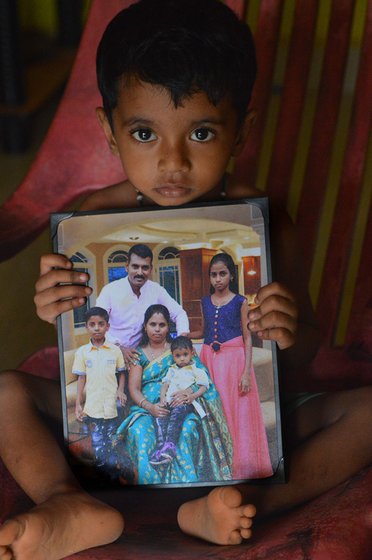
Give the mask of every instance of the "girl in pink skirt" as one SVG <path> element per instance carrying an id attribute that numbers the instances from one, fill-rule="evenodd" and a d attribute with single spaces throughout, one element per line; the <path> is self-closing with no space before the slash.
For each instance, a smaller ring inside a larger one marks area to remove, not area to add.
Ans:
<path id="1" fill-rule="evenodd" d="M 224 252 L 214 256 L 210 262 L 209 273 L 211 288 L 211 295 L 202 297 L 202 334 L 204 341 L 200 357 L 203 363 L 207 367 L 220 395 L 233 444 L 233 479 L 241 479 L 261 478 L 273 475 L 267 439 L 252 361 L 252 340 L 247 325 L 248 304 L 246 298 L 238 293 L 235 266 L 231 257 Z M 194 338 L 199 333 L 189 333 Z"/>

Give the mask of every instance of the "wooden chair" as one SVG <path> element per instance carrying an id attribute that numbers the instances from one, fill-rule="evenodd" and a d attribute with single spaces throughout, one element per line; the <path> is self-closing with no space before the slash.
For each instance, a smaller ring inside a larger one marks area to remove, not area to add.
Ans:
<path id="1" fill-rule="evenodd" d="M 230 0 L 228 4 L 242 17 L 247 17 L 255 34 L 259 71 L 251 105 L 258 111 L 257 121 L 244 152 L 236 163 L 235 173 L 255 184 L 277 202 L 284 205 L 300 230 L 304 248 L 304 259 L 311 295 L 324 336 L 320 352 L 309 368 L 301 373 L 301 387 L 306 377 L 308 388 L 342 388 L 372 383 L 372 336 L 371 257 L 372 225 L 370 218 L 371 183 L 370 128 L 372 105 L 372 2 L 344 0 L 331 3 L 271 0 L 254 1 Z M 191 558 L 282 559 L 307 558 L 326 560 L 330 558 L 368 560 L 372 546 L 371 526 L 372 513 L 372 470 L 368 470 L 308 504 L 259 527 L 253 540 L 245 546 L 225 549 L 195 541 L 180 534 L 175 525 L 175 509 L 186 491 L 174 490 L 170 501 L 168 491 L 157 491 L 158 506 L 153 515 L 153 493 L 127 489 L 119 497 L 128 522 L 126 535 L 115 545 L 76 555 L 83 559 Z M 107 148 L 95 119 L 94 107 L 100 103 L 95 83 L 94 55 L 97 43 L 107 23 L 117 11 L 130 4 L 129 0 L 93 0 L 89 17 L 69 83 L 51 128 L 37 158 L 24 181 L 0 210 L 0 251 L 4 259 L 16 253 L 47 226 L 50 212 L 66 209 L 81 196 L 122 179 L 122 170 Z M 4 517 L 24 504 L 24 499 L 5 472 L 1 483 L 7 490 L 1 510 Z M 49 349 L 30 358 L 23 366 L 25 371 L 40 372 L 40 360 L 48 359 L 50 375 L 59 375 L 56 349 Z M 108 501 L 117 502 L 118 497 L 106 495 Z M 297 373 L 290 380 L 295 386 Z"/>

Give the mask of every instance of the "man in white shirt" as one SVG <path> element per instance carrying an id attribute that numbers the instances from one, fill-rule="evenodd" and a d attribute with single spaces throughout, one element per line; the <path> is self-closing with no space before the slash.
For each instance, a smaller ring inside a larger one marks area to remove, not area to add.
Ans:
<path id="1" fill-rule="evenodd" d="M 153 253 L 147 245 L 137 244 L 132 247 L 128 254 L 127 277 L 111 282 L 103 287 L 96 301 L 96 305 L 105 308 L 109 314 L 110 322 L 109 338 L 113 342 L 120 345 L 125 361 L 129 364 L 136 355 L 135 349 L 139 342 L 142 334 L 142 326 L 146 309 L 153 304 L 162 304 L 168 308 L 171 318 L 176 323 L 177 335 L 189 333 L 189 321 L 186 313 L 180 305 L 170 296 L 166 290 L 157 283 L 150 280 L 152 269 Z"/>

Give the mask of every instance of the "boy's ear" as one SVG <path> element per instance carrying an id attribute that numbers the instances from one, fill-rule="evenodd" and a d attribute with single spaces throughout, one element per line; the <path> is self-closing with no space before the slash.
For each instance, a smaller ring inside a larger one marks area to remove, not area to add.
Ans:
<path id="1" fill-rule="evenodd" d="M 250 110 L 245 117 L 239 128 L 235 144 L 232 155 L 233 157 L 237 157 L 240 154 L 244 147 L 251 129 L 255 122 L 257 117 L 256 111 Z"/>
<path id="2" fill-rule="evenodd" d="M 102 128 L 110 148 L 111 152 L 115 155 L 119 154 L 116 141 L 110 124 L 104 109 L 101 107 L 96 107 L 96 114 L 101 127 Z"/>

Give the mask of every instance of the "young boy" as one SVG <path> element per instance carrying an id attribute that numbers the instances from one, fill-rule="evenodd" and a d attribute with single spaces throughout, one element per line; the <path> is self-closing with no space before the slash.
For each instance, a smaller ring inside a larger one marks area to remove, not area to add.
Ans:
<path id="1" fill-rule="evenodd" d="M 87 331 L 90 335 L 90 342 L 77 349 L 73 362 L 72 373 L 78 375 L 77 394 L 75 409 L 75 414 L 78 421 L 82 422 L 86 416 L 89 420 L 95 463 L 97 469 L 109 475 L 115 465 L 115 461 L 112 455 L 111 439 L 117 429 L 117 399 L 123 407 L 127 400 L 124 390 L 125 380 L 124 374 L 125 366 L 123 355 L 119 347 L 107 341 L 105 337 L 110 327 L 108 314 L 106 310 L 100 307 L 93 307 L 87 311 L 85 318 Z M 119 373 L 119 383 L 115 374 Z"/>
<path id="2" fill-rule="evenodd" d="M 175 206 L 198 200 L 235 199 L 260 196 L 260 192 L 226 175 L 225 170 L 230 157 L 240 154 L 254 117 L 248 106 L 256 68 L 252 38 L 248 29 L 220 0 L 142 0 L 119 14 L 107 28 L 98 51 L 97 71 L 104 105 L 96 111 L 112 152 L 120 157 L 128 179 L 92 195 L 82 205 L 83 210 L 135 207 L 144 204 Z M 58 384 L 17 372 L 7 372 L 0 377 L 0 454 L 9 471 L 37 505 L 34 509 L 7 522 L 0 530 L 0 559 L 12 555 L 23 559 L 56 560 L 79 550 L 110 542 L 122 534 L 123 520 L 119 513 L 82 492 L 66 463 L 63 455 L 38 413 L 59 417 L 60 399 Z M 287 417 L 286 431 L 290 446 L 289 482 L 285 485 L 217 487 L 209 495 L 182 505 L 178 514 L 179 526 L 186 532 L 219 544 L 235 544 L 250 536 L 255 507 L 261 516 L 284 510 L 313 498 L 351 476 L 372 461 L 372 427 L 371 392 L 369 388 L 312 397 Z M 318 334 L 301 269 L 301 252 L 296 246 L 296 232 L 287 218 L 272 208 L 272 250 L 275 282 L 263 287 L 257 294 L 258 307 L 248 314 L 249 329 L 263 339 L 275 341 L 280 349 L 284 373 L 287 367 L 300 367 L 313 357 L 318 343 Z M 91 291 L 85 284 L 89 276 L 72 270 L 72 263 L 63 255 L 48 255 L 42 258 L 35 299 L 38 315 L 53 324 L 58 315 L 82 304 Z"/>
<path id="3" fill-rule="evenodd" d="M 157 435 L 157 448 L 152 454 L 149 462 L 153 465 L 159 465 L 169 463 L 173 460 L 176 454 L 176 447 L 185 417 L 194 409 L 202 419 L 206 414 L 197 399 L 205 393 L 209 386 L 209 380 L 205 370 L 196 366 L 192 361 L 194 350 L 191 340 L 185 336 L 179 336 L 172 340 L 170 348 L 175 365 L 170 367 L 163 379 L 160 394 L 160 405 L 168 409 L 170 413 L 166 416 L 154 419 Z M 187 398 L 187 402 L 176 406 L 172 406 L 173 393 L 191 387 L 196 384 L 199 388 Z"/>

